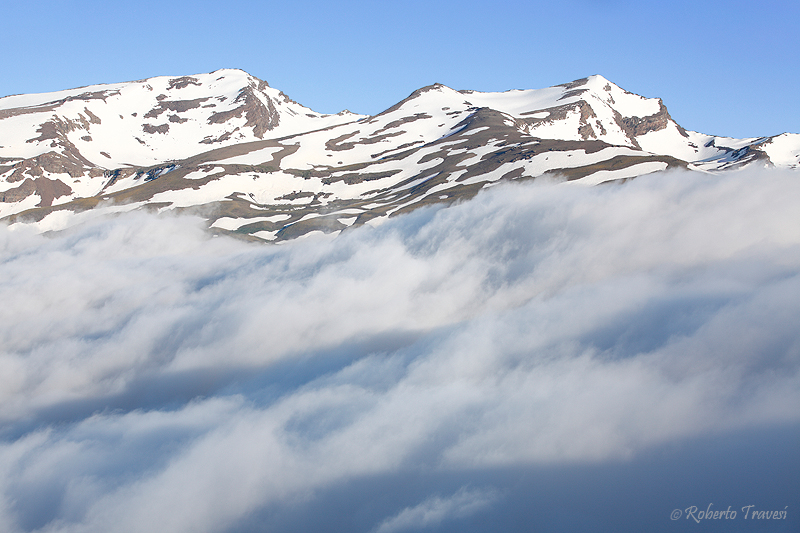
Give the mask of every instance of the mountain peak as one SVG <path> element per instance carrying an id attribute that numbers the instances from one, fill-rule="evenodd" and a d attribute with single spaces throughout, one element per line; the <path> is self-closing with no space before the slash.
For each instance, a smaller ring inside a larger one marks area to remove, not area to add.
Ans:
<path id="1" fill-rule="evenodd" d="M 470 198 L 482 188 L 500 181 L 528 180 L 550 175 L 589 184 L 629 178 L 675 166 L 709 172 L 758 162 L 793 168 L 800 162 L 800 135 L 757 139 L 727 139 L 686 131 L 673 121 L 660 99 L 636 96 L 597 74 L 548 88 L 489 92 L 455 90 L 439 82 L 419 89 L 378 115 L 367 117 L 344 111 L 331 116 L 314 112 L 241 69 L 221 69 L 210 73 L 185 76 L 160 76 L 132 82 L 92 86 L 45 94 L 0 98 L 0 216 L 10 221 L 28 220 L 44 231 L 80 221 L 85 209 L 114 210 L 151 207 L 163 210 L 191 209 L 207 218 L 211 231 L 229 232 L 269 241 L 289 239 L 313 231 L 336 232 L 434 203 L 449 203 Z"/>

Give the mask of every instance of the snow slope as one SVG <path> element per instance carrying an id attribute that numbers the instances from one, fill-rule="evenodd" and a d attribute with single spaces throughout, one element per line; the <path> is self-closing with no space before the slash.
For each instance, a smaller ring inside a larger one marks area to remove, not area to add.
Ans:
<path id="1" fill-rule="evenodd" d="M 662 100 L 631 94 L 599 75 L 544 89 L 486 93 L 454 90 L 438 83 L 421 89 L 374 117 L 347 113 L 321 115 L 291 100 L 288 96 L 241 70 L 224 70 L 193 76 L 163 77 L 41 94 L 0 97 L 0 216 L 15 224 L 35 224 L 42 230 L 66 227 L 86 217 L 80 213 L 135 208 L 192 211 L 205 217 L 212 231 L 231 232 L 247 237 L 281 241 L 315 231 L 333 233 L 431 204 L 458 202 L 499 181 L 544 177 L 590 185 L 678 167 L 710 172 L 756 163 L 797 169 L 800 158 L 800 135 L 786 134 L 767 138 L 733 139 L 686 131 L 671 118 Z"/>

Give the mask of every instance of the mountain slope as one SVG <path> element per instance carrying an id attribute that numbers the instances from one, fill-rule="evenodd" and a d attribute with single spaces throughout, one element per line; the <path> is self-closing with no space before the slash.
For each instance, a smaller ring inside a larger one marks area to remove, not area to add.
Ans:
<path id="1" fill-rule="evenodd" d="M 598 75 L 545 89 L 486 93 L 459 91 L 437 84 L 420 89 L 375 117 L 346 112 L 324 116 L 300 105 L 266 83 L 236 69 L 192 76 L 165 77 L 37 95 L 10 96 L 0 99 L 0 216 L 12 223 L 35 224 L 41 231 L 60 229 L 99 214 L 142 208 L 193 212 L 207 218 L 210 229 L 271 241 L 293 238 L 314 231 L 333 233 L 433 203 L 448 203 L 475 195 L 480 189 L 503 180 L 530 179 L 547 176 L 591 185 L 676 167 L 712 172 L 754 163 L 796 168 L 800 159 L 800 135 L 786 134 L 768 138 L 730 139 L 686 131 L 672 119 L 662 101 L 631 94 Z"/>

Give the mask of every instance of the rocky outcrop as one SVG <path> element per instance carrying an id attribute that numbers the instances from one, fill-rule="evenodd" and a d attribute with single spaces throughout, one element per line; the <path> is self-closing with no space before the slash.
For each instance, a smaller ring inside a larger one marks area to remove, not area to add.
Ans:
<path id="1" fill-rule="evenodd" d="M 714 145 L 714 137 L 682 130 L 672 119 L 661 101 L 631 94 L 595 76 L 545 90 L 492 93 L 457 91 L 438 84 L 424 87 L 382 113 L 368 117 L 349 114 L 325 115 L 311 112 L 261 81 L 238 70 L 177 78 L 158 78 L 121 85 L 125 96 L 104 102 L 90 102 L 115 93 L 94 90 L 25 108 L 4 110 L 9 128 L 1 130 L 0 178 L 7 188 L 0 196 L 0 214 L 7 220 L 40 220 L 55 211 L 78 211 L 124 204 L 198 214 L 206 218 L 213 230 L 272 241 L 295 237 L 310 231 L 341 231 L 380 217 L 395 216 L 423 206 L 468 200 L 484 187 L 500 182 L 538 179 L 577 180 L 600 183 L 678 167 L 719 170 L 759 161 L 769 164 L 776 147 L 754 139 L 724 140 L 730 147 Z M 794 138 L 781 139 L 780 164 L 789 166 L 800 159 Z M 34 111 L 42 115 L 34 120 L 14 118 Z M 85 195 L 58 202 L 75 191 Z M 58 109 L 58 104 L 81 99 L 89 98 Z M 653 114 L 646 116 L 622 116 L 635 112 Z M 86 183 L 98 174 L 105 178 Z M 79 150 L 98 161 L 90 162 Z"/>
<path id="2" fill-rule="evenodd" d="M 144 116 L 144 118 L 156 118 L 165 111 L 171 111 L 179 113 L 200 107 L 205 102 L 209 100 L 207 97 L 190 100 L 176 100 L 172 101 L 166 100 L 161 100 L 156 107 L 147 112 Z"/>
<path id="3" fill-rule="evenodd" d="M 51 151 L 32 158 L 26 159 L 14 165 L 14 172 L 5 180 L 12 183 L 21 181 L 27 177 L 34 177 L 43 176 L 44 172 L 56 174 L 65 173 L 74 178 L 78 178 L 86 174 L 87 170 L 87 161 L 79 159 L 75 157 L 71 157 L 69 153 L 66 155 Z M 89 175 L 102 175 L 102 171 L 98 169 L 97 172 L 93 172 Z"/>
<path id="4" fill-rule="evenodd" d="M 166 134 L 169 130 L 169 124 L 165 124 L 160 125 L 144 124 L 142 128 L 145 133 L 156 134 L 154 133 Z"/>
<path id="5" fill-rule="evenodd" d="M 260 139 L 263 138 L 264 134 L 278 126 L 280 119 L 279 115 L 271 99 L 265 96 L 266 105 L 255 95 L 252 85 L 242 89 L 234 102 L 242 105 L 232 110 L 213 114 L 208 120 L 209 124 L 217 124 L 224 123 L 235 117 L 239 118 L 244 116 L 246 120 L 245 126 L 253 128 L 254 135 Z"/>
<path id="6" fill-rule="evenodd" d="M 688 137 L 687 132 L 681 127 L 673 121 L 661 99 L 658 100 L 660 108 L 658 113 L 644 117 L 623 117 L 616 112 L 615 118 L 618 124 L 631 140 L 635 140 L 635 137 L 654 131 L 659 131 L 665 129 L 670 122 L 674 123 L 678 130 L 684 137 Z"/>
<path id="7" fill-rule="evenodd" d="M 189 76 L 184 76 L 177 78 L 171 79 L 169 82 L 169 89 L 181 89 L 186 87 L 190 85 L 200 86 L 199 79 Z"/>
<path id="8" fill-rule="evenodd" d="M 41 199 L 36 207 L 47 207 L 51 206 L 54 199 L 72 194 L 72 189 L 59 179 L 53 180 L 43 177 L 38 177 L 34 179 L 27 178 L 17 187 L 0 192 L 0 202 L 8 203 L 17 202 L 25 199 L 33 194 L 38 195 Z"/>

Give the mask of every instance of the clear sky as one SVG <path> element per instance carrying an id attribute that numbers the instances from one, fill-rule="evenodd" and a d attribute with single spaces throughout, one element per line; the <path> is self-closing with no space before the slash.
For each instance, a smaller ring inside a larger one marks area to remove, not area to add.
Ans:
<path id="1" fill-rule="evenodd" d="M 240 68 L 268 82 L 301 103 L 319 112 L 336 112 L 345 109 L 372 115 L 394 104 L 419 87 L 438 82 L 454 88 L 487 91 L 544 87 L 599 73 L 626 89 L 648 97 L 662 97 L 674 119 L 686 128 L 711 134 L 745 137 L 800 131 L 800 110 L 796 96 L 800 73 L 800 4 L 796 0 L 635 2 L 626 0 L 496 1 L 411 0 L 392 2 L 295 0 L 291 2 L 208 1 L 43 1 L 6 3 L 3 8 L 5 22 L 0 38 L 6 67 L 0 82 L 0 95 L 51 91 L 92 84 L 125 81 L 161 75 L 180 75 L 207 72 L 222 68 Z"/>

